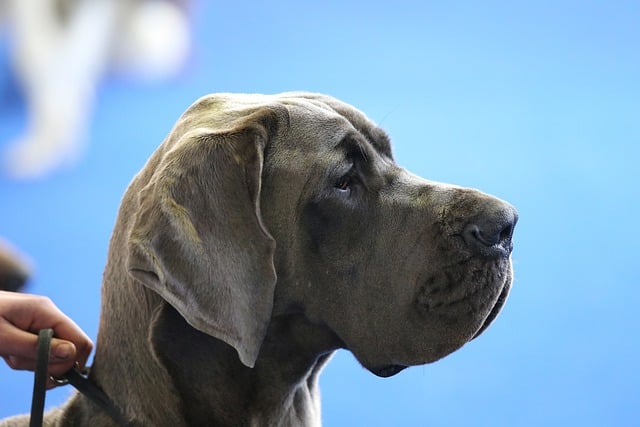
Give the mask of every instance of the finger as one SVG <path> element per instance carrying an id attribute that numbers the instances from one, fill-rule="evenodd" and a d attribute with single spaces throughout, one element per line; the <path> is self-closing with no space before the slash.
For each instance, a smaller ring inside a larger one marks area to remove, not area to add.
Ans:
<path id="1" fill-rule="evenodd" d="M 38 330 L 44 328 L 52 328 L 54 331 L 54 336 L 63 340 L 69 341 L 75 345 L 75 359 L 81 367 L 84 367 L 89 356 L 93 348 L 93 344 L 90 338 L 84 332 L 72 319 L 67 316 L 47 297 L 41 297 L 38 303 L 30 314 L 32 317 L 30 326 L 32 330 Z"/>
<path id="2" fill-rule="evenodd" d="M 2 334 L 0 338 L 3 342 L 2 355 L 10 367 L 19 370 L 33 370 L 35 366 L 38 339 L 37 335 L 23 331 L 9 324 L 2 328 Z M 62 375 L 74 366 L 77 359 L 77 352 L 73 343 L 67 341 L 54 338 L 51 343 L 49 362 L 49 371 L 54 375 Z M 82 356 L 82 362 L 85 364 L 88 354 Z"/>
<path id="3" fill-rule="evenodd" d="M 51 354 L 50 357 L 48 367 L 48 374 L 57 377 L 61 376 L 73 368 L 76 362 L 73 356 L 74 353 L 69 353 L 69 357 L 66 359 L 61 359 Z M 28 370 L 33 371 L 36 366 L 36 359 L 32 357 L 27 357 L 12 355 L 6 355 L 4 358 L 8 366 L 13 369 L 20 370 Z"/>
<path id="4" fill-rule="evenodd" d="M 85 340 L 75 341 L 75 345 L 76 351 L 74 361 L 76 361 L 80 368 L 84 368 L 91 353 L 93 349 L 93 343 L 85 334 Z"/>
<path id="5" fill-rule="evenodd" d="M 38 337 L 37 335 L 23 330 L 16 327 L 12 324 L 1 318 L 0 319 L 0 342 L 2 343 L 0 356 L 12 356 L 34 360 L 36 354 Z"/>
<path id="6" fill-rule="evenodd" d="M 51 339 L 50 352 L 50 361 L 55 363 L 61 362 L 63 363 L 68 360 L 75 361 L 77 357 L 77 352 L 76 347 L 73 343 L 63 339 L 55 338 Z"/>
<path id="7" fill-rule="evenodd" d="M 47 375 L 48 377 L 46 387 L 48 389 L 54 388 L 58 386 L 66 384 L 66 382 L 59 382 L 54 380 L 53 378 L 60 378 L 73 367 L 74 363 L 72 360 L 70 365 L 68 362 L 63 364 L 54 362 L 49 364 Z M 16 370 L 34 371 L 36 367 L 36 360 L 13 356 L 8 356 L 3 358 L 9 367 Z"/>
<path id="8" fill-rule="evenodd" d="M 35 370 L 36 362 L 34 359 L 25 358 L 16 356 L 4 356 L 3 358 L 9 367 L 16 370 L 27 370 L 31 371 Z"/>
<path id="9" fill-rule="evenodd" d="M 33 371 L 35 370 L 36 362 L 33 360 L 15 357 L 15 356 L 2 357 L 10 368 L 17 370 L 24 370 Z M 51 377 L 56 377 L 56 374 L 50 373 L 49 374 L 46 385 L 47 390 L 54 388 L 58 386 L 66 384 L 66 382 L 60 382 L 56 381 Z"/>
<path id="10" fill-rule="evenodd" d="M 76 343 L 90 343 L 90 340 L 82 330 L 71 318 L 66 315 L 47 297 L 39 297 L 38 305 L 32 306 L 31 312 L 27 313 L 31 317 L 30 321 L 31 329 L 38 330 L 44 328 L 54 328 L 55 336 Z"/>
<path id="11" fill-rule="evenodd" d="M 37 344 L 37 337 L 34 333 L 43 328 L 53 328 L 55 338 L 52 342 L 52 361 L 60 362 L 61 369 L 70 368 L 76 360 L 83 369 L 93 348 L 93 344 L 86 334 L 47 297 L 9 293 L 2 292 L 0 300 L 0 356 L 10 356 L 23 357 L 27 359 L 35 359 Z"/>
<path id="12" fill-rule="evenodd" d="M 52 353 L 64 361 L 68 357 L 72 357 L 73 361 L 77 361 L 80 366 L 84 367 L 93 348 L 93 343 L 89 337 L 69 318 L 63 315 L 65 318 L 64 322 L 59 323 L 53 326 L 55 339 L 52 342 Z M 68 345 L 74 346 L 71 349 Z"/>
<path id="13" fill-rule="evenodd" d="M 60 377 L 71 369 L 76 364 L 77 356 L 76 348 L 73 343 L 67 341 L 54 338 L 52 341 L 51 346 L 49 362 L 49 374 L 56 377 Z"/>
<path id="14" fill-rule="evenodd" d="M 40 329 L 51 328 L 54 330 L 54 336 L 75 343 L 79 353 L 84 354 L 91 351 L 92 347 L 92 342 L 77 324 L 60 310 L 49 298 L 44 296 L 17 294 L 10 293 L 7 297 L 4 292 L 0 301 L 5 301 L 8 306 L 3 312 L 2 315 L 6 320 L 20 329 L 37 333 Z"/>

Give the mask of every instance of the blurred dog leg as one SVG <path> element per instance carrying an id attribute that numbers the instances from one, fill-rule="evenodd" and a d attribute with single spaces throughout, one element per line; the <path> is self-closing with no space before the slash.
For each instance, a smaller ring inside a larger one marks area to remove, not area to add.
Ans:
<path id="1" fill-rule="evenodd" d="M 56 1 L 26 0 L 8 0 L 8 23 L 11 27 L 13 63 L 24 89 L 30 118 L 26 134 L 11 145 L 5 159 L 5 168 L 8 174 L 16 178 L 37 178 L 63 165 L 75 162 L 81 153 L 86 130 L 93 106 L 96 88 L 104 73 L 121 7 L 120 3 L 107 0 L 79 1 L 62 15 Z"/>

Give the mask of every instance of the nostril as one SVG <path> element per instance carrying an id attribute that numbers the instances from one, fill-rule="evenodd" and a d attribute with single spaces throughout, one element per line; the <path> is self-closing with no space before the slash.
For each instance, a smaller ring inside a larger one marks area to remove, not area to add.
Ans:
<path id="1" fill-rule="evenodd" d="M 498 242 L 503 243 L 507 243 L 511 241 L 513 233 L 514 225 L 513 223 L 509 223 L 499 234 L 499 238 Z"/>
<path id="2" fill-rule="evenodd" d="M 479 225 L 475 224 L 468 224 L 465 228 L 463 235 L 467 244 L 471 245 L 475 245 L 480 244 L 489 247 L 494 245 L 500 242 L 502 233 L 495 233 L 492 235 L 481 229 Z"/>
<path id="3" fill-rule="evenodd" d="M 513 208 L 509 207 L 500 210 L 491 214 L 486 214 L 466 225 L 463 231 L 463 239 L 469 248 L 480 255 L 489 256 L 507 255 L 511 252 L 512 246 L 511 240 L 517 218 L 517 214 Z"/>

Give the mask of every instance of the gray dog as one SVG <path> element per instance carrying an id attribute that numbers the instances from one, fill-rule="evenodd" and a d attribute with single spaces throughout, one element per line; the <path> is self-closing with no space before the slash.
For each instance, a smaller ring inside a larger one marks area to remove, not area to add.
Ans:
<path id="1" fill-rule="evenodd" d="M 407 367 L 437 361 L 475 338 L 493 321 L 506 300 L 512 280 L 511 239 L 517 216 L 513 206 L 480 192 L 425 180 L 409 173 L 394 163 L 388 136 L 357 110 L 329 96 L 301 93 L 273 95 L 208 95 L 191 106 L 133 181 L 123 199 L 112 239 L 104 277 L 101 320 L 91 380 L 101 387 L 136 426 L 315 426 L 321 424 L 318 376 L 335 349 L 348 348 L 367 370 L 386 378 Z M 46 414 L 49 425 L 114 426 L 103 411 L 79 394 L 64 405 Z M 16 419 L 6 425 L 25 425 L 26 418 Z"/>

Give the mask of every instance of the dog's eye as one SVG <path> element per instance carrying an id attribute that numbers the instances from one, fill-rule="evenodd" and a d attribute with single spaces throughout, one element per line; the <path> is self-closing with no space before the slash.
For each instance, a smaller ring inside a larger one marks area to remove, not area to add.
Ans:
<path id="1" fill-rule="evenodd" d="M 344 195 L 350 195 L 354 185 L 356 183 L 358 174 L 356 166 L 352 161 L 348 165 L 348 169 L 344 170 L 342 176 L 336 180 L 334 184 L 334 188 L 339 194 Z"/>
<path id="2" fill-rule="evenodd" d="M 336 183 L 334 187 L 339 191 L 344 193 L 349 192 L 352 184 L 352 178 L 351 173 L 348 174 L 340 178 Z"/>
<path id="3" fill-rule="evenodd" d="M 360 182 L 356 169 L 352 168 L 349 172 L 341 177 L 335 182 L 334 187 L 337 192 L 342 195 L 346 195 L 350 196 Z"/>

